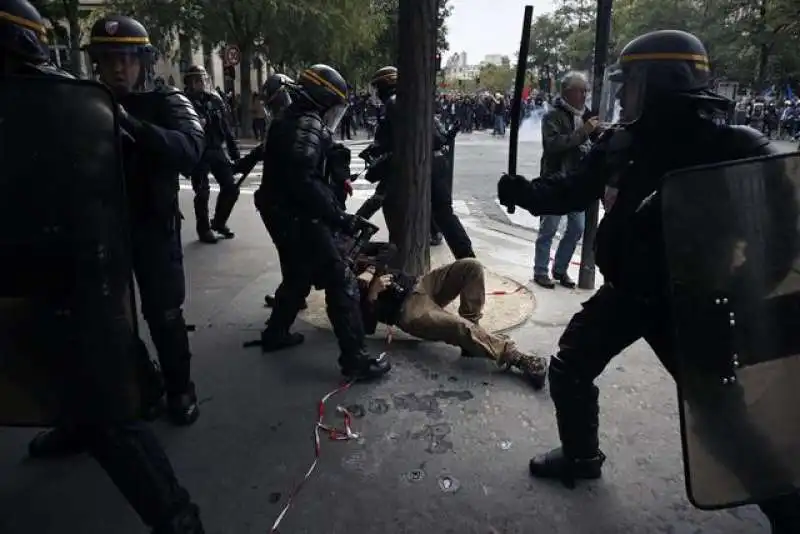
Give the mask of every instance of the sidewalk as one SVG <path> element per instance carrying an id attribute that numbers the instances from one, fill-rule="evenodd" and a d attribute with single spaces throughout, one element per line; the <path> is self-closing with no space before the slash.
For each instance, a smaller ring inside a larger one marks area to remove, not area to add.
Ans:
<path id="1" fill-rule="evenodd" d="M 342 425 L 336 406 L 344 406 L 353 416 L 354 440 L 334 441 L 322 434 L 320 464 L 297 496 L 279 531 L 286 533 L 330 534 L 349 532 L 369 534 L 471 533 L 516 534 L 661 534 L 665 533 L 756 534 L 768 531 L 750 509 L 713 513 L 696 512 L 686 501 L 682 484 L 674 386 L 641 343 L 614 362 L 600 381 L 603 412 L 601 438 L 609 460 L 604 479 L 568 491 L 559 484 L 532 480 L 526 471 L 529 457 L 557 444 L 557 430 L 547 392 L 535 392 L 518 377 L 498 370 L 488 361 L 460 358 L 458 349 L 438 344 L 370 339 L 370 351 L 389 350 L 395 367 L 386 380 L 353 387 L 328 401 L 325 418 L 329 425 Z M 295 328 L 306 335 L 305 345 L 274 355 L 241 347 L 243 342 L 257 337 L 269 312 L 261 306 L 264 296 L 281 281 L 277 257 L 248 197 L 241 198 L 230 223 L 238 237 L 212 246 L 195 242 L 190 193 L 181 194 L 188 286 L 187 319 L 198 327 L 191 337 L 194 376 L 201 400 L 201 418 L 192 428 L 174 428 L 160 421 L 154 425 L 182 481 L 201 508 L 207 534 L 254 534 L 267 532 L 315 457 L 313 436 L 320 398 L 341 383 L 335 359 L 339 354 L 332 333 L 299 320 Z M 145 529 L 99 468 L 86 457 L 47 462 L 22 461 L 32 429 L 0 429 L 0 531 L 4 534 L 59 534 L 69 531 L 84 534 L 144 534 Z M 532 289 L 538 303 L 531 319 L 510 334 L 524 349 L 550 355 L 564 326 L 588 294 L 582 291 Z M 529 249 L 480 226 L 480 221 L 464 217 L 479 257 L 494 274 L 524 280 L 530 268 Z"/>

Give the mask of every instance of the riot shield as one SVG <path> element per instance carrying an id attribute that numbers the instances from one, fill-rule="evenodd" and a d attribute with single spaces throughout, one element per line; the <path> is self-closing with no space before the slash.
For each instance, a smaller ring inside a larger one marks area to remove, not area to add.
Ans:
<path id="1" fill-rule="evenodd" d="M 25 426 L 51 426 L 67 421 L 127 418 L 138 410 L 141 346 L 135 333 L 127 211 L 116 106 L 110 93 L 98 83 L 53 77 L 5 78 L 0 86 L 0 239 L 0 262 L 3 274 L 0 278 L 0 425 Z"/>
<path id="2" fill-rule="evenodd" d="M 699 508 L 715 509 L 757 502 L 800 489 L 800 214 L 800 153 L 791 153 L 687 169 L 666 176 L 662 193 L 662 218 L 674 313 L 676 363 L 686 484 L 690 501 Z"/>

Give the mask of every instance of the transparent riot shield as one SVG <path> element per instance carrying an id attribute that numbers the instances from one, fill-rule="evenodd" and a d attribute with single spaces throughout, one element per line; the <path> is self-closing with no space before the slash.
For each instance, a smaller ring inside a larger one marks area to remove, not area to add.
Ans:
<path id="1" fill-rule="evenodd" d="M 129 417 L 138 410 L 141 345 L 135 333 L 127 211 L 116 106 L 110 93 L 97 83 L 52 76 L 32 78 L 5 78 L 0 86 L 0 260 L 3 274 L 0 278 L 0 425 L 52 426 L 66 420 Z"/>
<path id="2" fill-rule="evenodd" d="M 686 485 L 690 501 L 699 508 L 712 509 L 752 503 L 784 494 L 800 487 L 800 237 L 799 229 L 800 153 L 791 153 L 687 169 L 666 176 L 662 194 L 663 227 L 674 308 L 675 346 Z"/>

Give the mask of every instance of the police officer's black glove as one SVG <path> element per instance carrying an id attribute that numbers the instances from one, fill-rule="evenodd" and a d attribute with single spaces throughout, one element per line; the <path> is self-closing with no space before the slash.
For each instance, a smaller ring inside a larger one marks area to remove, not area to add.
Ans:
<path id="1" fill-rule="evenodd" d="M 514 213 L 516 206 L 515 199 L 519 196 L 518 191 L 528 183 L 527 179 L 524 176 L 503 174 L 500 179 L 497 186 L 498 196 L 498 201 L 506 208 L 509 213 Z"/>
<path id="2" fill-rule="evenodd" d="M 350 213 L 342 212 L 337 225 L 343 233 L 349 236 L 354 236 L 366 220 L 361 217 Z"/>
<path id="3" fill-rule="evenodd" d="M 359 216 L 343 212 L 337 225 L 344 234 L 353 237 L 357 237 L 368 240 L 379 231 L 379 227 L 373 224 L 366 219 Z"/>

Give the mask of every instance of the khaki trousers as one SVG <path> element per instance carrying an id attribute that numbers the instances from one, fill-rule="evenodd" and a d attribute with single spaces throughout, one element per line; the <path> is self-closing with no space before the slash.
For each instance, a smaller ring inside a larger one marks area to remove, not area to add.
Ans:
<path id="1" fill-rule="evenodd" d="M 434 270 L 422 277 L 415 287 L 403 306 L 398 324 L 399 328 L 411 335 L 425 340 L 441 342 L 460 347 L 473 356 L 483 356 L 497 361 L 505 354 L 511 343 L 505 338 L 488 332 L 478 325 L 484 307 L 486 294 L 483 264 L 473 258 L 464 258 Z M 457 316 L 443 308 L 460 296 L 460 303 Z"/>

